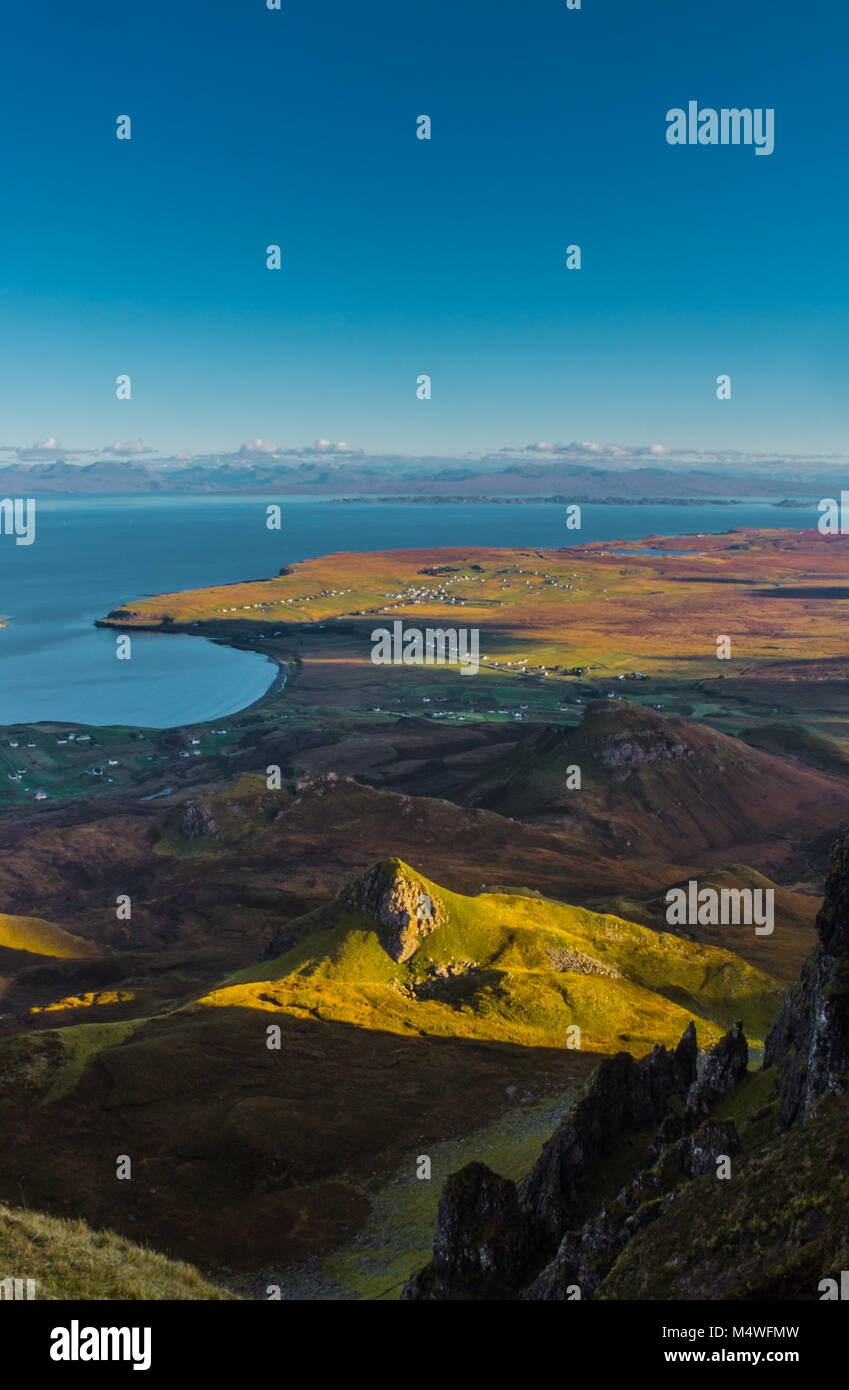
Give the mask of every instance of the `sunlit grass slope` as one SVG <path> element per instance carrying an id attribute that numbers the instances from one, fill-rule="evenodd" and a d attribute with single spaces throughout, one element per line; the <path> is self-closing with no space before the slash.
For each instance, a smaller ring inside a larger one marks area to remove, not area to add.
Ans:
<path id="1" fill-rule="evenodd" d="M 0 914 L 0 947 L 41 955 L 66 958 L 91 956 L 101 954 L 97 947 L 67 932 L 47 921 L 38 918 Z"/>
<path id="2" fill-rule="evenodd" d="M 40 1213 L 0 1204 L 0 1278 L 34 1279 L 37 1300 L 229 1300 L 236 1296 L 206 1281 L 194 1266 L 171 1260 L 111 1232 L 94 1231 L 81 1221 L 57 1219 Z"/>
<path id="3" fill-rule="evenodd" d="M 696 1019 L 701 1046 L 711 1045 L 739 1017 L 753 1043 L 762 1040 L 780 1002 L 781 990 L 774 980 L 726 950 L 702 946 L 627 921 L 542 898 L 490 893 L 468 898 L 448 891 L 416 874 L 399 860 L 389 860 L 369 872 L 383 876 L 388 894 L 400 882 L 410 901 L 423 893 L 432 901 L 436 926 L 420 937 L 412 954 L 399 961 L 385 948 L 386 927 L 374 913 L 346 906 L 346 897 L 289 926 L 287 940 L 298 941 L 275 958 L 244 970 L 200 1001 L 204 1005 L 300 1013 L 388 1031 L 498 1040 L 537 1046 L 568 1046 L 570 1025 L 579 1025 L 582 1050 L 643 1053 L 656 1043 L 675 1045 L 691 1017 Z"/>

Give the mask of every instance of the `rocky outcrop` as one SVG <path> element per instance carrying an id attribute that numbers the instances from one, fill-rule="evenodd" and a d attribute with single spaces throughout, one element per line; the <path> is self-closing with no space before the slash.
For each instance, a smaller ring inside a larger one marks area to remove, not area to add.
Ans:
<path id="1" fill-rule="evenodd" d="M 546 953 L 555 970 L 566 972 L 589 975 L 597 975 L 609 978 L 622 979 L 622 972 L 610 965 L 571 948 L 557 946 L 549 948 Z"/>
<path id="2" fill-rule="evenodd" d="M 780 1070 L 780 1124 L 785 1130 L 807 1118 L 818 1099 L 827 1093 L 843 1094 L 849 1082 L 849 829 L 835 842 L 823 905 L 817 917 L 818 945 L 803 967 L 799 983 L 790 990 L 765 1044 L 764 1067 L 777 1065 Z"/>
<path id="3" fill-rule="evenodd" d="M 652 728 L 644 731 L 634 731 L 610 737 L 599 744 L 598 755 L 600 762 L 625 777 L 633 767 L 661 761 L 678 761 L 694 757 L 693 750 L 682 743 L 666 736 L 659 736 L 656 729 Z"/>
<path id="4" fill-rule="evenodd" d="M 702 1073 L 690 1088 L 687 1100 L 687 1114 L 688 1128 L 692 1128 L 709 1114 L 719 1100 L 735 1087 L 746 1072 L 748 1064 L 748 1046 L 743 1030 L 743 1022 L 736 1022 L 730 1031 L 718 1043 L 708 1058 Z"/>
<path id="5" fill-rule="evenodd" d="M 661 1123 L 649 1151 L 650 1160 L 654 1162 L 679 1141 L 686 1139 L 699 1129 L 718 1103 L 735 1088 L 747 1071 L 749 1050 L 741 1022 L 736 1022 L 732 1028 L 716 1045 L 708 1057 L 701 1073 L 689 1088 L 683 1112 L 676 1110 L 667 1114 Z"/>
<path id="6" fill-rule="evenodd" d="M 432 1263 L 405 1285 L 404 1296 L 407 1300 L 462 1299 L 497 1299 L 515 1295 L 519 1275 L 525 1266 L 530 1251 L 528 1230 L 521 1211 L 515 1184 L 495 1174 L 482 1162 L 469 1163 L 446 1181 L 439 1203 Z"/>
<path id="7" fill-rule="evenodd" d="M 581 1098 L 544 1147 L 536 1166 L 518 1188 L 481 1164 L 470 1164 L 448 1180 L 441 1196 L 432 1263 L 407 1283 L 402 1296 L 409 1300 L 514 1297 L 555 1254 L 566 1232 L 580 1228 L 586 1216 L 587 1190 L 599 1161 L 607 1157 L 622 1134 L 637 1133 L 658 1124 L 675 1102 L 682 1109 L 697 1072 L 697 1045 L 695 1027 L 691 1022 L 674 1052 L 657 1046 L 649 1056 L 638 1061 L 625 1052 L 603 1060 Z"/>
<path id="8" fill-rule="evenodd" d="M 787 997 L 767 1041 L 764 1063 L 768 1076 L 746 1081 L 750 1089 L 732 1104 L 746 1142 L 745 1162 L 723 1172 L 721 1160 L 737 1160 L 744 1150 L 734 1121 L 717 1109 L 747 1077 L 748 1047 L 741 1023 L 735 1023 L 696 1076 L 696 1037 L 691 1024 L 674 1053 L 658 1048 L 639 1063 L 625 1053 L 602 1062 L 585 1093 L 543 1149 L 537 1165 L 517 1188 L 480 1166 L 462 1171 L 446 1187 L 432 1263 L 405 1286 L 404 1298 L 502 1298 L 541 1301 L 595 1298 L 816 1297 L 821 1277 L 845 1266 L 846 1156 L 849 1149 L 847 1106 L 816 1103 L 849 1090 L 849 829 L 836 843 L 817 926 L 820 942 Z M 657 1125 L 641 1171 L 629 1160 L 630 1179 L 614 1194 L 599 1198 L 598 1177 L 610 1155 L 616 1171 L 629 1150 L 620 1142 L 632 1133 L 641 1147 L 652 1124 Z M 779 1122 L 784 1133 L 777 1137 L 773 1080 L 777 1075 Z"/>
<path id="9" fill-rule="evenodd" d="M 680 1183 L 715 1171 L 719 1159 L 736 1157 L 742 1148 L 734 1123 L 709 1121 L 694 1133 L 663 1149 L 654 1167 L 640 1174 L 579 1231 L 568 1232 L 564 1237 L 553 1260 L 520 1296 L 526 1301 L 567 1301 L 592 1298 L 622 1252 L 633 1237 L 662 1215 L 671 1202 Z"/>
<path id="10" fill-rule="evenodd" d="M 214 818 L 211 808 L 205 805 L 188 805 L 185 810 L 181 827 L 181 834 L 188 839 L 194 839 L 204 836 L 215 836 L 219 834 L 219 827 Z"/>
<path id="11" fill-rule="evenodd" d="M 445 909 L 439 898 L 430 891 L 425 891 L 423 884 L 401 861 L 392 859 L 374 865 L 357 880 L 343 888 L 338 895 L 338 901 L 347 908 L 361 912 L 373 920 L 381 945 L 396 963 L 404 962 L 413 955 L 423 939 L 446 919 Z"/>
<path id="12" fill-rule="evenodd" d="M 697 1045 L 695 1027 L 691 1022 L 674 1052 L 657 1046 L 647 1058 L 637 1061 L 626 1052 L 604 1060 L 597 1070 L 587 1091 L 544 1147 L 535 1167 L 523 1183 L 522 1203 L 536 1232 L 539 1249 L 554 1249 L 566 1230 L 580 1224 L 585 1214 L 585 1192 L 596 1163 L 609 1153 L 621 1134 L 635 1133 L 660 1123 L 676 1097 L 683 1100 L 697 1076 Z"/>

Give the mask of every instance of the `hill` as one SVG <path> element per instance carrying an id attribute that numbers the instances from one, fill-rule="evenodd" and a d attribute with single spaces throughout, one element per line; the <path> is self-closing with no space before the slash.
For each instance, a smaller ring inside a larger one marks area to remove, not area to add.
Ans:
<path id="1" fill-rule="evenodd" d="M 715 850 L 748 846 L 798 835 L 804 825 L 809 837 L 846 814 L 849 806 L 845 782 L 775 753 L 766 753 L 696 721 L 674 718 L 622 700 L 590 702 L 577 728 L 550 728 L 527 739 L 502 759 L 495 759 L 459 800 L 524 820 L 564 819 L 591 827 L 600 844 L 614 839 L 622 846 L 657 857 L 662 853 L 681 862 Z M 580 768 L 580 787 L 570 787 L 569 768 Z"/>
<path id="2" fill-rule="evenodd" d="M 771 472 L 752 478 L 750 469 L 741 474 L 694 468 L 633 467 L 600 468 L 589 451 L 582 462 L 525 460 L 494 468 L 490 459 L 445 458 L 401 460 L 392 455 L 366 455 L 340 463 L 331 457 L 291 464 L 281 455 L 270 455 L 259 464 L 249 461 L 243 451 L 185 462 L 182 455 L 145 463 L 101 458 L 90 464 L 70 464 L 62 458 L 50 463 L 10 464 L 0 469 L 5 489 L 34 494 L 133 493 L 167 491 L 216 494 L 279 491 L 287 495 L 316 495 L 365 494 L 365 500 L 435 501 L 514 498 L 518 501 L 536 500 L 541 493 L 567 493 L 555 500 L 636 501 L 678 499 L 715 502 L 717 498 L 816 495 L 840 484 L 792 475 L 776 478 Z"/>
<path id="3" fill-rule="evenodd" d="M 786 984 L 795 981 L 801 963 L 809 953 L 820 899 L 807 889 L 798 892 L 779 884 L 745 864 L 732 863 L 696 873 L 700 890 L 712 888 L 717 891 L 746 889 L 773 894 L 775 929 L 771 936 L 755 936 L 750 927 L 700 923 L 696 926 L 677 929 L 678 934 L 706 945 L 724 946 Z M 689 878 L 675 875 L 660 892 L 642 895 L 635 888 L 627 892 L 600 895 L 586 904 L 597 911 L 613 913 L 658 931 L 668 931 L 666 888 L 688 890 Z"/>
<path id="4" fill-rule="evenodd" d="M 391 1031 L 504 1040 L 529 1045 L 568 1046 L 568 1028 L 578 1026 L 583 1048 L 608 1053 L 626 1040 L 637 1054 L 679 1036 L 690 1015 L 697 1018 L 705 1042 L 715 1041 L 732 1017 L 744 1016 L 756 1035 L 763 1037 L 778 1007 L 780 990 L 773 979 L 728 952 L 541 897 L 484 893 L 471 898 L 445 890 L 395 858 L 381 862 L 340 892 L 335 903 L 285 927 L 272 944 L 281 954 L 239 974 L 200 1003 L 290 1011 Z"/>

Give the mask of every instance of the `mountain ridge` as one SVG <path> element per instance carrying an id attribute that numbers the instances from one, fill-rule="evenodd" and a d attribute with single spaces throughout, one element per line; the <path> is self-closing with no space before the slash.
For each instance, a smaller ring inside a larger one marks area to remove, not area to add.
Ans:
<path id="1" fill-rule="evenodd" d="M 652 501 L 663 504 L 671 498 L 710 501 L 732 497 L 787 497 L 789 491 L 811 497 L 830 487 L 839 489 L 839 482 L 822 477 L 803 478 L 762 476 L 756 479 L 745 473 L 714 473 L 704 468 L 675 470 L 660 467 L 600 468 L 582 464 L 525 462 L 495 468 L 483 460 L 474 465 L 425 469 L 411 460 L 401 471 L 390 460 L 353 458 L 340 465 L 328 461 L 287 463 L 271 459 L 257 464 L 232 459 L 214 464 L 101 459 L 88 464 L 70 464 L 61 457 L 51 462 L 0 466 L 0 487 L 33 493 L 153 492 L 157 491 L 231 493 L 285 487 L 287 492 L 333 493 L 354 490 L 383 496 L 388 486 L 402 496 L 417 492 L 453 495 L 459 500 L 470 493 L 508 494 L 521 501 L 523 492 L 535 494 L 541 486 L 556 490 L 581 488 L 581 501 Z"/>

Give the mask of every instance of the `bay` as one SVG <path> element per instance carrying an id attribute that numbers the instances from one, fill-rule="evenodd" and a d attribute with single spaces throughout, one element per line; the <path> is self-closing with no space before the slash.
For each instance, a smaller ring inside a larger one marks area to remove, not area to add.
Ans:
<path id="1" fill-rule="evenodd" d="M 117 661 L 114 632 L 93 627 L 95 620 L 141 596 L 277 575 L 283 565 L 333 552 L 468 546 L 553 548 L 599 541 L 726 531 L 733 527 L 814 528 L 818 515 L 815 503 L 793 509 L 755 501 L 733 505 L 584 505 L 581 531 L 567 531 L 565 505 L 548 503 L 476 503 L 466 504 L 342 503 L 323 498 L 154 494 L 141 496 L 38 497 L 35 544 L 19 547 L 12 536 L 0 536 L 0 618 L 10 619 L 0 633 L 0 724 L 46 721 L 163 728 L 228 716 L 259 698 L 272 682 L 277 668 L 261 656 L 189 636 L 134 633 L 132 660 Z M 268 530 L 266 508 L 273 502 L 282 507 L 282 529 Z"/>

